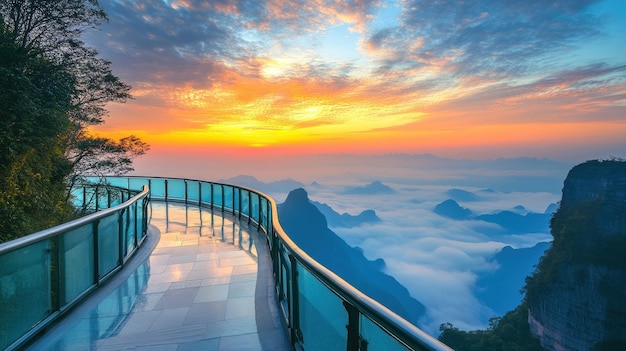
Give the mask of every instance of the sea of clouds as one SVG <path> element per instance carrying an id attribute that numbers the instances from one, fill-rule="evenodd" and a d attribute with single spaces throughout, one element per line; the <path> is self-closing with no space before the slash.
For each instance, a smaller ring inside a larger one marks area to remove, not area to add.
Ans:
<path id="1" fill-rule="evenodd" d="M 427 307 L 427 318 L 420 324 L 428 333 L 435 334 L 441 323 L 449 322 L 462 329 L 472 329 L 483 328 L 495 313 L 477 300 L 472 291 L 478 275 L 498 268 L 490 259 L 503 247 L 508 245 L 516 248 L 531 247 L 541 241 L 549 241 L 552 237 L 546 233 L 537 233 L 488 235 L 484 232 L 493 232 L 497 225 L 479 221 L 461 221 L 445 218 L 434 213 L 433 208 L 439 203 L 449 198 L 446 193 L 451 187 L 435 185 L 411 185 L 383 182 L 396 191 L 391 194 L 361 195 L 340 194 L 342 186 L 320 186 L 315 189 L 307 189 L 312 200 L 328 204 L 341 213 L 357 214 L 366 209 L 375 210 L 381 222 L 350 228 L 330 228 L 351 245 L 362 248 L 366 257 L 370 259 L 383 258 L 386 263 L 386 271 L 409 289 L 412 295 Z M 559 198 L 557 194 L 545 192 L 513 192 L 509 193 L 483 192 L 477 188 L 463 188 L 474 193 L 481 194 L 479 201 L 459 204 L 479 214 L 512 209 L 520 204 L 530 211 L 543 213 L 549 204 L 557 202 Z M 345 187 L 354 186 L 345 180 Z"/>
<path id="2" fill-rule="evenodd" d="M 477 299 L 472 292 L 479 274 L 496 270 L 499 266 L 490 259 L 504 246 L 518 248 L 531 247 L 539 242 L 552 240 L 550 233 L 531 233 L 511 234 L 499 231 L 496 224 L 473 220 L 460 221 L 443 217 L 432 212 L 436 205 L 450 198 L 450 189 L 460 189 L 476 195 L 471 201 L 456 201 L 463 207 L 468 208 L 477 215 L 509 210 L 520 213 L 531 212 L 544 213 L 548 206 L 560 200 L 562 183 L 572 165 L 548 160 L 530 159 L 508 159 L 484 161 L 450 160 L 427 155 L 388 155 L 384 156 L 316 156 L 305 160 L 301 158 L 272 163 L 265 161 L 261 167 L 253 161 L 234 164 L 229 173 L 223 162 L 216 168 L 217 162 L 196 163 L 196 167 L 170 168 L 160 174 L 207 180 L 228 180 L 243 174 L 255 176 L 257 186 L 281 203 L 294 185 L 301 185 L 308 193 L 311 200 L 327 204 L 340 213 L 358 214 L 367 209 L 375 210 L 381 221 L 352 228 L 330 228 L 350 245 L 362 248 L 366 257 L 372 259 L 383 258 L 386 263 L 386 271 L 409 289 L 411 295 L 427 306 L 427 314 L 419 326 L 432 335 L 437 335 L 440 324 L 449 322 L 462 329 L 468 330 L 484 328 L 495 313 Z M 393 191 L 378 191 L 368 186 L 377 181 Z M 355 192 L 356 188 L 373 190 Z"/>

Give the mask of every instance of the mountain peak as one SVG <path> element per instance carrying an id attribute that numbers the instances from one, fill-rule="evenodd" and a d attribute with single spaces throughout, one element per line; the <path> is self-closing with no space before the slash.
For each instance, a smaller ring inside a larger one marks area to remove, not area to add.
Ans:
<path id="1" fill-rule="evenodd" d="M 301 188 L 296 188 L 289 193 L 284 203 L 279 206 L 278 211 L 279 219 L 284 230 L 297 245 L 314 259 L 327 268 L 367 295 L 380 302 L 398 314 L 416 325 L 425 312 L 425 307 L 418 301 L 411 297 L 407 289 L 392 277 L 381 271 L 385 265 L 383 259 L 368 260 L 361 249 L 349 245 L 328 227 L 326 218 L 309 199 L 306 191 Z M 369 215 L 374 213 L 365 213 Z"/>
<path id="2" fill-rule="evenodd" d="M 309 202 L 308 194 L 305 189 L 301 188 L 297 188 L 297 189 L 292 190 L 288 195 L 284 203 L 291 202 L 299 204 Z"/>

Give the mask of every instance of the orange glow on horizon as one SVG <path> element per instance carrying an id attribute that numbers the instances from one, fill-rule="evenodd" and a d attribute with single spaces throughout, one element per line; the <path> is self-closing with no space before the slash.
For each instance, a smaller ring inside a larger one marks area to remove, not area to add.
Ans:
<path id="1" fill-rule="evenodd" d="M 133 133 L 154 147 L 169 149 L 229 149 L 234 154 L 252 153 L 262 155 L 322 153 L 447 153 L 454 149 L 466 154 L 472 150 L 500 151 L 504 156 L 509 149 L 537 149 L 536 144 L 547 147 L 576 143 L 619 142 L 626 131 L 626 124 L 618 118 L 603 115 L 603 110 L 616 102 L 583 99 L 580 92 L 572 92 L 568 84 L 554 84 L 541 91 L 521 88 L 513 94 L 506 92 L 500 96 L 489 80 L 467 79 L 455 88 L 415 91 L 396 85 L 388 85 L 380 78 L 354 78 L 340 81 L 329 78 L 309 77 L 297 70 L 297 61 L 258 59 L 250 64 L 259 66 L 262 76 L 246 76 L 228 69 L 206 87 L 142 84 L 133 91 L 136 99 L 125 104 L 112 104 L 108 124 L 94 128 L 94 132 L 117 138 Z M 414 73 L 417 78 L 407 77 L 407 82 L 419 83 L 433 68 Z M 575 120 L 577 115 L 598 113 L 599 121 Z M 621 93 L 622 87 L 608 87 L 601 94 Z M 474 98 L 494 91 L 485 98 Z"/>

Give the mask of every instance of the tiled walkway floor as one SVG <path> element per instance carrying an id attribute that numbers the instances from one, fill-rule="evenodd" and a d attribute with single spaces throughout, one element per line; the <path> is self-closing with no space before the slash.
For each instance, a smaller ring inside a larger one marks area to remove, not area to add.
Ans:
<path id="1" fill-rule="evenodd" d="M 34 350 L 150 350 L 176 351 L 191 350 L 290 350 L 274 299 L 268 250 L 264 237 L 256 229 L 220 213 L 179 204 L 169 204 L 154 202 L 152 206 L 151 232 L 144 246 L 119 274 L 73 311 L 60 323 L 41 336 L 30 348 Z M 150 253 L 150 246 L 155 246 L 154 250 Z"/>

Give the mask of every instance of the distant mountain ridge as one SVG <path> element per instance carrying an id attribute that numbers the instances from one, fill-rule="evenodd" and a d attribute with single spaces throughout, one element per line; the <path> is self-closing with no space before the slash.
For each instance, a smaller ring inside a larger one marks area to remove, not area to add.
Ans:
<path id="1" fill-rule="evenodd" d="M 360 226 L 367 223 L 375 223 L 381 221 L 374 210 L 365 210 L 356 216 L 346 213 L 339 214 L 329 205 L 311 200 L 311 202 L 325 217 L 330 227 L 341 227 L 350 228 Z"/>
<path id="2" fill-rule="evenodd" d="M 296 244 L 321 264 L 367 295 L 374 299 L 415 325 L 425 313 L 425 306 L 411 296 L 407 288 L 402 285 L 394 278 L 380 271 L 384 266 L 384 261 L 380 259 L 371 261 L 365 258 L 361 249 L 349 246 L 346 242 L 329 229 L 326 218 L 309 199 L 305 189 L 299 188 L 289 193 L 285 202 L 279 205 L 278 211 L 279 219 L 283 228 Z"/>
<path id="3" fill-rule="evenodd" d="M 345 190 L 343 194 L 358 195 L 368 195 L 387 194 L 391 194 L 395 192 L 395 190 L 379 181 L 375 181 L 371 183 L 363 186 L 351 187 Z"/>
<path id="4" fill-rule="evenodd" d="M 498 265 L 498 269 L 492 272 L 480 274 L 476 282 L 474 289 L 474 293 L 479 300 L 485 305 L 493 310 L 496 315 L 501 316 L 518 306 L 521 302 L 523 298 L 522 290 L 525 283 L 525 278 L 533 272 L 535 267 L 546 250 L 551 246 L 551 242 L 541 242 L 532 247 L 515 249 L 510 246 L 503 247 L 491 260 Z"/>
<path id="5" fill-rule="evenodd" d="M 291 178 L 269 182 L 263 182 L 252 176 L 246 175 L 239 175 L 234 177 L 219 180 L 220 183 L 235 184 L 257 190 L 266 193 L 286 193 L 295 188 L 304 187 L 304 184 Z"/>
<path id="6" fill-rule="evenodd" d="M 549 233 L 550 229 L 550 220 L 554 211 L 555 204 L 551 204 L 544 213 L 529 212 L 522 214 L 507 210 L 495 212 L 491 214 L 475 215 L 470 209 L 462 207 L 454 199 L 449 199 L 440 203 L 434 207 L 433 212 L 441 216 L 456 220 L 477 220 L 497 224 L 501 227 L 503 233 L 511 234 L 534 233 Z M 516 206 L 515 210 L 526 212 L 524 207 Z"/>

